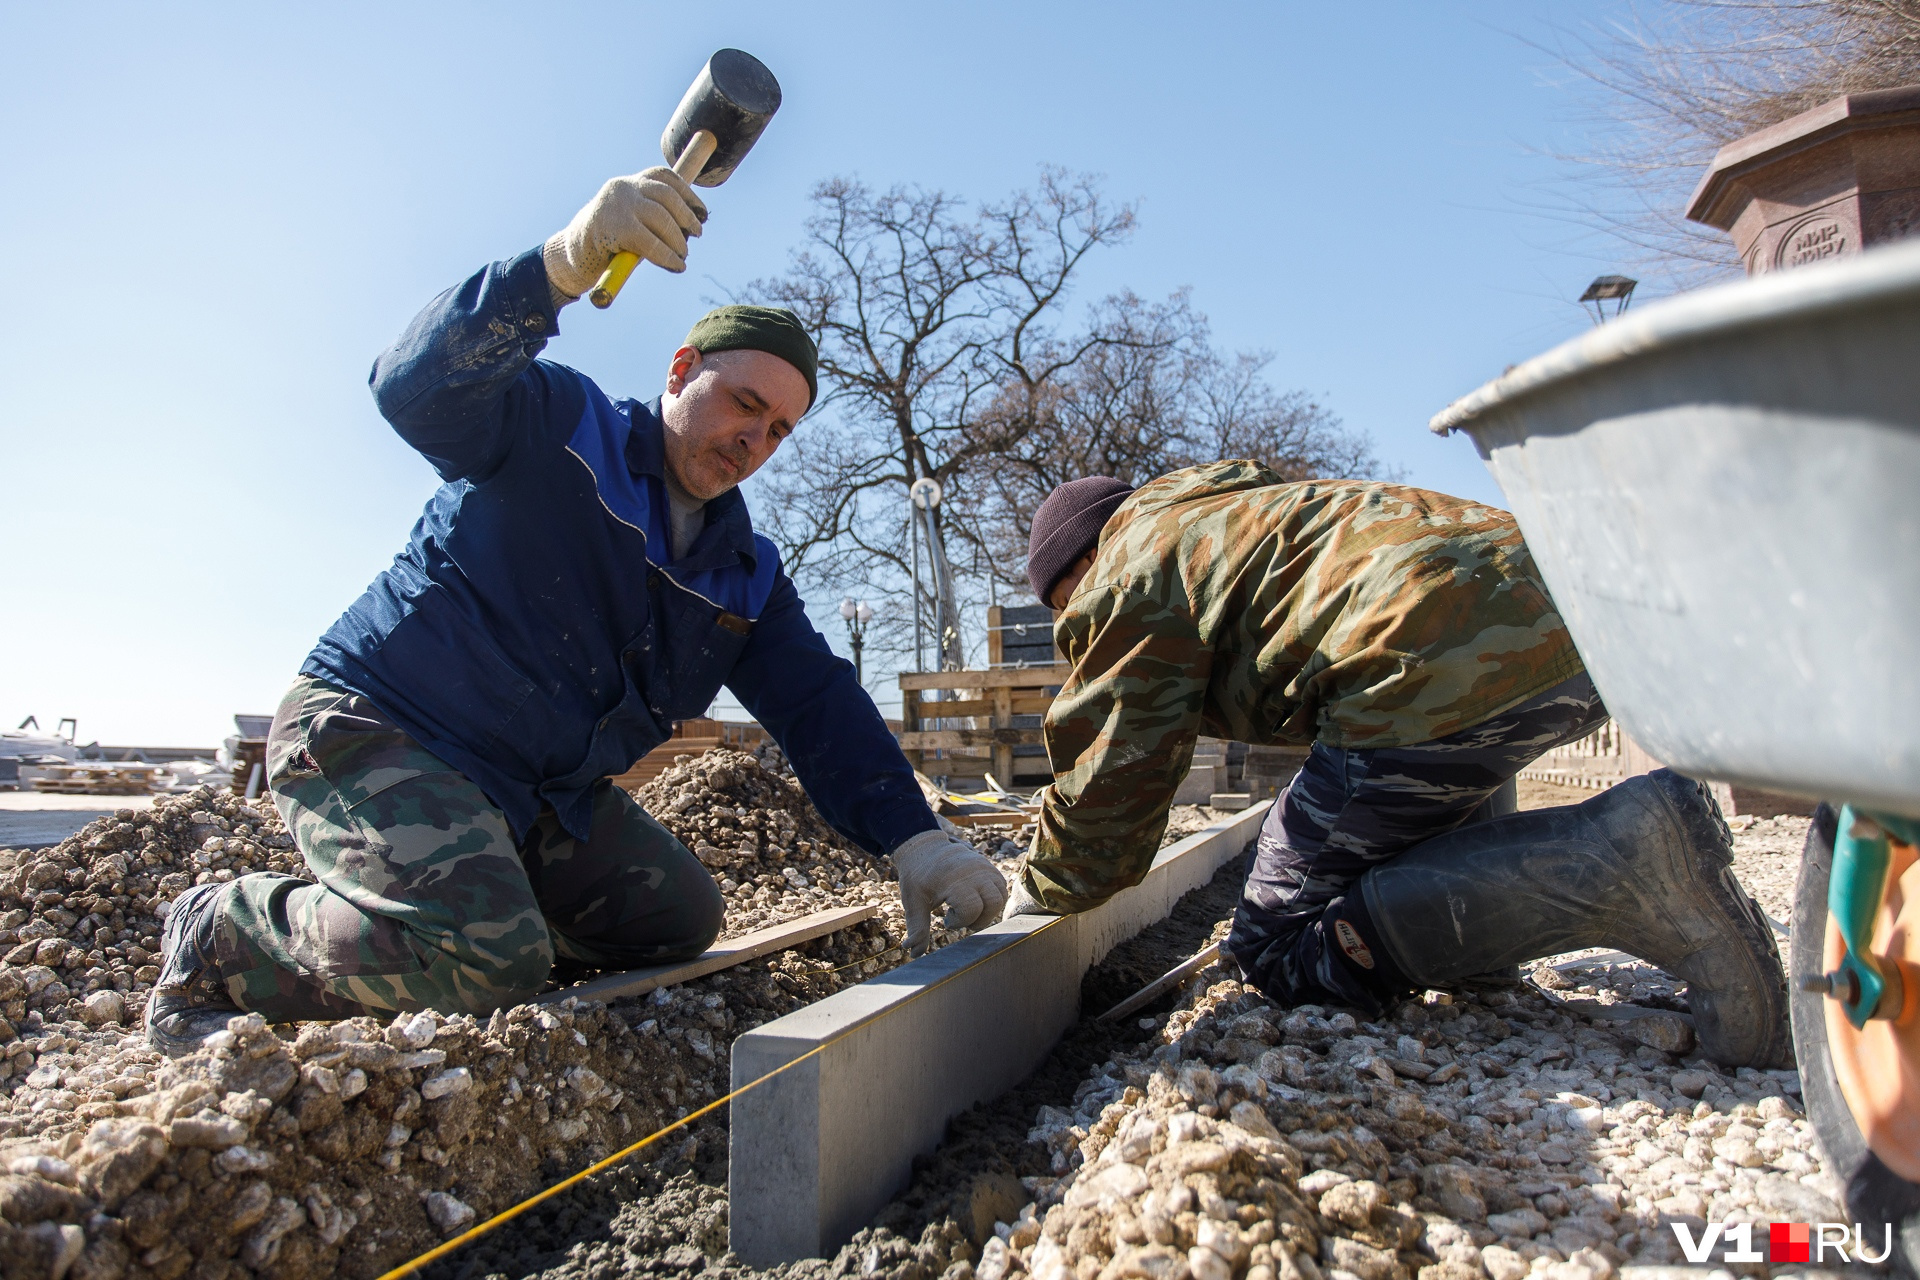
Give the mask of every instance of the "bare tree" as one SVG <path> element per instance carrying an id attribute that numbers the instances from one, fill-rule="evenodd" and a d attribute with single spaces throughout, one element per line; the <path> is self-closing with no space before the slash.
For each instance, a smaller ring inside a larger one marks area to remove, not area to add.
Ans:
<path id="1" fill-rule="evenodd" d="M 1223 457 L 1262 457 L 1288 476 L 1358 474 L 1377 469 L 1368 445 L 1302 394 L 1276 392 L 1265 379 L 1265 356 L 1220 357 L 1211 346 L 1206 322 L 1183 292 L 1156 304 L 1124 292 L 1090 307 L 1083 324 L 1068 332 L 1061 317 L 1077 271 L 1094 248 L 1121 243 L 1133 229 L 1133 210 L 1107 201 L 1093 180 L 1048 170 L 1034 189 L 973 209 L 945 192 L 898 188 L 881 194 L 843 178 L 824 183 L 815 191 L 816 213 L 786 275 L 748 287 L 751 297 L 794 309 L 820 341 L 823 400 L 767 470 L 756 508 L 796 576 L 812 589 L 863 596 L 883 606 L 866 641 L 873 652 L 905 652 L 917 625 L 931 634 L 942 666 L 964 666 L 967 639 L 956 622 L 1008 587 L 1024 594 L 1024 543 L 1032 509 L 1058 482 L 1097 473 L 1139 482 L 1179 467 Z M 954 570 L 914 591 L 916 543 L 909 526 L 909 490 L 922 478 L 936 481 L 944 494 L 933 520 Z"/>
<path id="2" fill-rule="evenodd" d="M 1383 470 L 1366 436 L 1346 429 L 1336 416 L 1301 391 L 1277 391 L 1265 376 L 1271 357 L 1261 352 L 1223 356 L 1212 347 L 1205 318 L 1192 310 L 1185 293 L 1155 305 L 1128 293 L 1105 300 L 1096 321 L 1109 333 L 1130 337 L 1090 353 L 1049 387 L 1019 448 L 983 456 L 978 481 L 963 494 L 964 514 L 954 524 L 999 582 L 1017 590 L 1025 585 L 1024 558 L 1033 510 L 1055 486 L 1088 475 L 1110 475 L 1136 486 L 1171 471 L 1219 459 L 1250 458 L 1264 462 L 1286 479 L 1380 476 Z"/>
<path id="3" fill-rule="evenodd" d="M 1615 26 L 1566 34 L 1551 52 L 1566 67 L 1601 90 L 1595 149 L 1571 158 L 1583 164 L 1591 182 L 1567 212 L 1626 241 L 1646 266 L 1667 268 L 1683 284 L 1739 270 L 1737 258 L 1725 233 L 1684 220 L 1687 197 L 1719 146 L 1844 94 L 1920 83 L 1920 0 L 1666 0 Z"/>
<path id="4" fill-rule="evenodd" d="M 1115 339 L 1095 327 L 1073 339 L 1059 339 L 1053 327 L 1076 270 L 1095 247 L 1122 242 L 1134 227 L 1133 209 L 1106 201 L 1093 180 L 1048 169 L 1036 189 L 972 211 L 945 192 L 898 188 L 880 194 L 844 178 L 823 183 L 814 193 L 819 212 L 806 223 L 807 240 L 786 276 L 749 286 L 753 296 L 792 308 L 818 337 L 825 394 L 821 407 L 768 479 L 771 530 L 796 571 L 833 590 L 857 584 L 897 598 L 914 576 L 906 499 L 913 482 L 928 477 L 954 495 L 982 454 L 1016 446 L 1024 428 L 1012 419 L 996 432 L 976 429 L 981 402 L 1019 384 L 1038 402 L 1063 369 Z M 946 666 L 963 663 L 960 576 L 980 581 L 979 563 L 962 563 L 944 582 L 943 598 L 907 598 L 906 626 L 929 615 L 950 620 L 936 644 Z M 949 538 L 951 502 L 931 517 L 943 540 Z"/>

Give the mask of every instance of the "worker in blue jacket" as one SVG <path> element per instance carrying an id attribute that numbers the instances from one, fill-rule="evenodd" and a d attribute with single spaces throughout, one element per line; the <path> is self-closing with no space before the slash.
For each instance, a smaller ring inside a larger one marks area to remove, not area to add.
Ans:
<path id="1" fill-rule="evenodd" d="M 615 179 L 545 246 L 485 267 L 429 304 L 374 366 L 370 382 L 381 412 L 443 479 L 399 555 L 314 647 L 275 718 L 267 752 L 271 792 L 316 880 L 261 873 L 192 887 L 171 906 L 148 1024 L 149 1040 L 169 1053 L 189 1052 L 239 1010 L 284 1020 L 427 1008 L 484 1015 L 537 993 L 556 961 L 613 970 L 698 955 L 720 932 L 724 903 L 710 874 L 677 839 L 607 779 L 669 739 L 674 721 L 701 716 L 724 685 L 771 734 L 823 816 L 858 846 L 893 857 L 914 951 L 923 950 L 937 903 L 955 928 L 992 922 L 1005 904 L 1004 881 L 991 862 L 940 829 L 894 739 L 852 670 L 814 628 L 771 543 L 755 532 L 738 486 L 776 451 L 817 397 L 815 345 L 791 311 L 731 305 L 706 314 L 672 355 L 658 400 L 613 400 L 581 372 L 535 358 L 558 331 L 556 312 L 591 287 L 613 254 L 626 249 L 676 272 L 707 214 L 697 194 L 668 168 Z"/>

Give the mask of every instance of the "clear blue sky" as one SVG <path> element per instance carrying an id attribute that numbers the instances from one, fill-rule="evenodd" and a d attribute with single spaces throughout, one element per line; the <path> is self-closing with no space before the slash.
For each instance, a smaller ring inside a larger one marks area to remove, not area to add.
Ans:
<path id="1" fill-rule="evenodd" d="M 1553 61 L 1524 43 L 1618 6 L 1429 0 L 1375 4 L 755 4 L 457 4 L 7 5 L 0 9 L 0 371 L 7 546 L 0 560 L 0 719 L 78 717 L 83 741 L 209 744 L 231 731 L 231 712 L 270 712 L 311 642 L 400 546 L 434 478 L 377 417 L 364 386 L 369 362 L 426 299 L 483 263 L 540 243 L 610 176 L 657 162 L 660 127 L 706 55 L 727 44 L 755 52 L 782 80 L 786 105 L 735 180 L 710 194 L 711 222 L 683 279 L 645 268 L 612 312 L 570 308 L 548 356 L 582 368 L 615 394 L 654 395 L 676 341 L 706 304 L 783 265 L 817 180 L 835 173 L 992 196 L 1030 182 L 1043 162 L 1104 174 L 1111 195 L 1140 201 L 1141 230 L 1131 245 L 1094 263 L 1076 306 L 1123 284 L 1151 296 L 1188 285 L 1226 346 L 1273 350 L 1276 380 L 1317 394 L 1419 485 L 1498 501 L 1470 445 L 1429 437 L 1425 420 L 1452 398 L 1588 324 L 1571 300 L 1608 261 L 1605 248 L 1527 210 L 1558 169 L 1540 153 L 1579 146 L 1585 103 Z"/>

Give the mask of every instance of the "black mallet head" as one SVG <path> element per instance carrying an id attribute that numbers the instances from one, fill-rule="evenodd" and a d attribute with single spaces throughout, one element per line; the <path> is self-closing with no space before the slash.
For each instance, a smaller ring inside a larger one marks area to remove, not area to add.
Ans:
<path id="1" fill-rule="evenodd" d="M 710 58 L 681 101 L 662 136 L 661 150 L 669 165 L 678 160 L 697 131 L 705 130 L 716 138 L 716 148 L 692 183 L 712 188 L 725 182 L 759 137 L 781 102 L 779 83 L 765 65 L 751 55 L 736 49 L 721 49 Z"/>

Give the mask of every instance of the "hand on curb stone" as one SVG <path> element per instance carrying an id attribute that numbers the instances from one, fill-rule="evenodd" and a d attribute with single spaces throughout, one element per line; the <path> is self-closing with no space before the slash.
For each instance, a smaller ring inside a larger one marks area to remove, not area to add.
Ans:
<path id="1" fill-rule="evenodd" d="M 930 945 L 930 914 L 942 902 L 948 907 L 943 922 L 948 929 L 969 928 L 998 920 L 1008 898 L 1005 880 L 994 864 L 964 841 L 937 829 L 917 834 L 900 845 L 892 854 L 899 878 L 901 900 L 906 915 L 908 951 L 914 956 L 923 955 Z"/>

